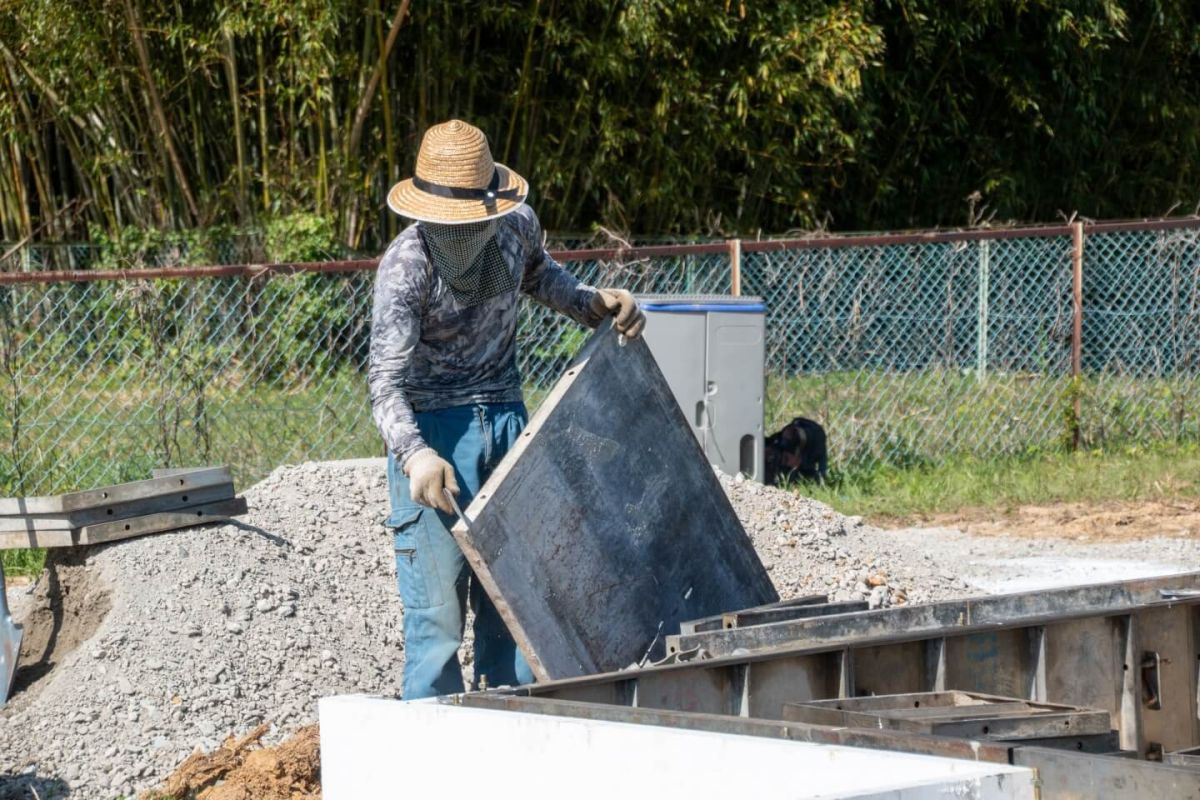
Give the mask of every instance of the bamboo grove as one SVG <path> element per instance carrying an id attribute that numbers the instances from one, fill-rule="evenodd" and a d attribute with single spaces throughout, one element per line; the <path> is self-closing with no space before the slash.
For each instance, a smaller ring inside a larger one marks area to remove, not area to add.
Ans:
<path id="1" fill-rule="evenodd" d="M 967 4 L 928 0 L 613 0 L 457 0 L 0 0 L 0 240 L 77 240 L 127 229 L 249 228 L 295 212 L 315 214 L 349 247 L 370 251 L 398 229 L 381 204 L 388 185 L 410 169 L 423 129 L 455 115 L 486 129 L 497 157 L 531 178 L 536 205 L 549 229 L 582 231 L 596 224 L 643 234 L 745 234 L 819 225 L 852 229 L 971 224 L 983 218 L 1042 220 L 1070 211 L 1111 218 L 1193 210 L 1200 198 L 1200 11 L 1187 0 L 981 0 Z"/>

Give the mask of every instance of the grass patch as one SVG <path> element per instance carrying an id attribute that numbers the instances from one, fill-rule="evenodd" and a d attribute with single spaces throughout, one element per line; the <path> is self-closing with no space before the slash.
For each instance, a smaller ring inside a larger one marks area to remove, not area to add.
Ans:
<path id="1" fill-rule="evenodd" d="M 1037 375 L 993 374 L 981 382 L 969 373 L 932 369 L 919 372 L 861 371 L 792 377 L 768 376 L 765 401 L 768 432 L 799 414 L 819 420 L 829 432 L 834 478 L 828 485 L 800 489 L 844 512 L 876 518 L 904 519 L 971 508 L 1005 509 L 1024 504 L 1101 499 L 1131 500 L 1200 494 L 1200 379 L 1126 380 L 1098 375 L 1079 382 Z M 95 362 L 83 369 L 68 359 L 61 374 L 33 383 L 0 383 L 0 461 L 0 496 L 51 494 L 145 478 L 153 467 L 231 463 L 239 489 L 251 485 L 282 463 L 381 455 L 381 444 L 370 415 L 364 374 L 348 365 L 323 371 L 319 379 L 262 381 L 234 366 L 189 381 L 147 372 L 147 364 Z M 527 369 L 526 400 L 531 410 L 538 406 L 566 362 L 570 347 L 539 353 L 541 370 Z M 1082 439 L 1098 449 L 1070 454 L 1060 449 L 1075 420 L 1068 413 L 1076 393 L 1082 396 Z M 7 575 L 37 574 L 45 558 L 40 551 L 10 551 L 2 556 Z"/>
<path id="2" fill-rule="evenodd" d="M 2 557 L 5 576 L 9 578 L 16 576 L 37 576 L 43 568 L 45 557 L 45 551 L 41 549 L 27 549 L 25 550 L 7 550 L 2 552 Z"/>
<path id="3" fill-rule="evenodd" d="M 884 465 L 836 473 L 825 486 L 803 485 L 795 489 L 843 512 L 881 520 L 908 520 L 934 514 L 951 514 L 968 509 L 987 508 L 1003 512 L 1022 505 L 1073 501 L 1138 500 L 1200 496 L 1200 447 L 1195 444 L 1159 444 L 1152 447 L 1133 447 L 1110 451 L 1053 452 L 988 460 L 961 458 L 935 464 L 904 468 Z"/>
<path id="4" fill-rule="evenodd" d="M 983 382 L 970 372 L 933 367 L 921 370 L 897 371 L 861 370 L 794 376 L 767 375 L 764 404 L 766 431 L 776 431 L 794 416 L 806 416 L 824 425 L 829 435 L 831 463 L 847 465 L 884 462 L 907 468 L 924 462 L 959 463 L 957 459 L 969 456 L 1006 459 L 1056 451 L 1070 441 L 1076 424 L 1086 446 L 1114 450 L 1130 445 L 1159 447 L 1159 443 L 1200 441 L 1200 379 L 1186 374 L 1169 378 L 1132 378 L 1109 373 L 1089 374 L 1075 382 L 1063 373 L 990 373 Z M 1073 404 L 1078 397 L 1081 411 L 1076 419 Z"/>
<path id="5" fill-rule="evenodd" d="M 383 455 L 382 443 L 371 417 L 364 376 L 348 368 L 334 373 L 324 380 L 289 388 L 219 377 L 203 386 L 203 419 L 196 419 L 196 395 L 183 395 L 178 402 L 159 403 L 157 395 L 141 396 L 110 375 L 81 391 L 68 392 L 64 386 L 53 387 L 59 399 L 56 403 L 31 403 L 24 411 L 16 455 L 12 450 L 10 432 L 0 423 L 0 497 L 56 494 L 147 478 L 154 467 L 232 464 L 238 491 L 264 478 L 273 468 L 284 464 Z M 6 576 L 37 575 L 44 568 L 43 550 L 13 550 L 0 553 Z M 526 401 L 531 411 L 546 397 L 548 386 L 526 385 Z M 191 415 L 171 416 L 177 407 L 184 407 Z"/>

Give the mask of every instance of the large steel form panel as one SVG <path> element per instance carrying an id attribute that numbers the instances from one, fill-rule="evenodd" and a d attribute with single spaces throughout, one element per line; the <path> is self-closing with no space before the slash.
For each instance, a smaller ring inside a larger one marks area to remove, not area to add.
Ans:
<path id="1" fill-rule="evenodd" d="M 814 736 L 813 727 L 783 720 L 785 703 L 865 695 L 960 690 L 1108 710 L 1117 729 L 1121 748 L 1145 758 L 1200 745 L 1197 699 L 1200 654 L 1200 572 L 1172 576 L 805 619 L 674 637 L 675 656 L 693 659 L 652 667 L 521 687 L 506 694 L 464 697 L 470 703 L 567 701 L 565 706 L 540 706 L 575 713 L 629 715 L 686 712 L 660 724 L 730 725 L 735 717 L 771 735 Z M 1095 774 L 1126 780 L 1136 772 L 1142 781 L 1167 781 L 1171 797 L 1200 797 L 1200 771 L 1096 756 Z M 867 731 L 875 746 L 908 749 L 923 742 L 945 755 L 945 738 Z M 1003 754 L 1014 764 L 1013 747 L 963 741 L 962 752 Z M 1025 758 L 1043 758 L 1058 775 L 1071 773 L 1062 756 L 1040 756 L 1027 746 Z M 840 729 L 837 741 L 867 735 Z"/>

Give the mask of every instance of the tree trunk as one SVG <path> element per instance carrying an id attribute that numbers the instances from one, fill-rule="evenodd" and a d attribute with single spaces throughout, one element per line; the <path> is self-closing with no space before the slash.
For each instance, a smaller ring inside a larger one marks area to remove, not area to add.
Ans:
<path id="1" fill-rule="evenodd" d="M 270 212 L 270 180 L 267 117 L 267 98 L 265 88 L 264 72 L 265 68 L 262 37 L 261 32 L 256 34 L 257 83 L 259 106 L 259 131 L 263 212 Z"/>
<path id="2" fill-rule="evenodd" d="M 401 0 L 393 19 L 384 44 L 366 87 L 355 110 L 350 135 L 347 141 L 345 150 L 347 161 L 358 152 L 367 115 L 384 70 L 386 69 L 389 56 L 394 46 L 401 26 L 410 6 L 410 0 Z"/>
<path id="3" fill-rule="evenodd" d="M 513 103 L 503 154 L 504 163 L 512 163 L 512 147 L 516 130 L 518 116 L 521 110 L 522 103 L 530 77 L 534 40 L 541 0 L 534 0 L 534 5 L 529 23 L 529 29 L 526 42 L 517 93 Z"/>
<path id="4" fill-rule="evenodd" d="M 237 198 L 239 221 L 245 223 L 247 216 L 246 187 L 245 142 L 240 113 L 240 97 L 238 89 L 238 78 L 236 64 L 236 57 L 232 35 L 227 28 L 223 28 L 222 33 L 226 51 L 224 60 L 233 118 L 234 139 L 236 148 Z"/>
<path id="5" fill-rule="evenodd" d="M 140 14 L 135 4 L 135 0 L 124 0 L 124 6 L 131 35 L 142 75 L 146 85 L 146 91 L 151 114 L 157 125 L 182 194 L 191 217 L 190 222 L 195 223 L 201 222 L 201 215 L 191 190 L 189 182 L 175 147 L 171 128 L 152 73 L 148 52 L 143 38 Z"/>
<path id="6" fill-rule="evenodd" d="M 386 67 L 381 76 L 379 89 L 384 123 L 384 144 L 386 168 L 385 192 L 398 180 L 398 173 L 395 155 L 395 138 L 387 71 Z M 394 214 L 385 213 L 385 228 L 386 238 L 390 241 L 396 234 L 397 220 Z M 384 48 L 384 36 L 381 22 L 377 22 L 376 33 L 381 53 Z"/>

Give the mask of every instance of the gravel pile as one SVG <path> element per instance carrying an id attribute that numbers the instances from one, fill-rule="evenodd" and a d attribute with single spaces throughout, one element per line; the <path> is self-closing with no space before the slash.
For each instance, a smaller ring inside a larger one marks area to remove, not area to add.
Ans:
<path id="1" fill-rule="evenodd" d="M 860 518 L 844 516 L 820 502 L 752 482 L 721 476 L 721 481 L 783 598 L 824 592 L 833 600 L 866 600 L 871 608 L 930 602 L 994 593 L 1027 592 L 1049 587 L 1108 582 L 1184 572 L 1200 568 L 1200 539 L 1155 537 L 1112 542 L 1089 541 L 1086 537 L 975 536 L 953 528 L 913 528 L 884 530 L 863 523 Z"/>
<path id="2" fill-rule="evenodd" d="M 864 523 L 860 517 L 842 515 L 823 503 L 773 487 L 718 473 L 721 484 L 743 523 L 782 598 L 821 593 L 834 601 L 866 600 L 871 608 L 941 600 L 972 593 L 972 587 L 958 574 L 938 568 L 933 554 L 913 547 L 913 543 Z"/>
<path id="3" fill-rule="evenodd" d="M 264 743 L 274 742 L 315 719 L 317 698 L 343 692 L 398 694 L 402 663 L 401 618 L 390 539 L 381 524 L 388 504 L 382 460 L 284 466 L 245 493 L 251 511 L 237 524 L 143 538 L 78 552 L 65 552 L 25 600 L 26 644 L 17 694 L 0 713 L 0 798 L 36 797 L 110 798 L 154 787 L 197 747 L 214 750 L 228 734 L 241 734 L 264 722 L 273 726 Z M 970 540 L 958 539 L 949 558 L 939 548 L 951 539 L 881 531 L 812 500 L 724 475 L 720 479 L 783 597 L 824 592 L 836 600 L 866 599 L 874 608 L 979 593 L 958 574 Z"/>
<path id="4" fill-rule="evenodd" d="M 387 505 L 386 481 L 380 461 L 285 466 L 245 493 L 251 511 L 237 524 L 142 538 L 91 550 L 82 564 L 67 563 L 55 570 L 56 592 L 44 575 L 33 599 L 42 617 L 58 618 L 58 642 L 29 656 L 37 681 L 16 694 L 0 715 L 0 772 L 24 777 L 0 781 L 0 797 L 38 797 L 110 798 L 153 787 L 198 746 L 211 751 L 231 732 L 244 732 L 263 721 L 276 725 L 274 740 L 315 719 L 317 698 L 342 692 L 398 693 L 402 661 L 401 608 L 396 592 L 390 540 L 381 524 Z M 89 608 L 112 605 L 102 622 L 89 615 Z M 61 597 L 59 608 L 50 609 L 50 597 Z"/>

